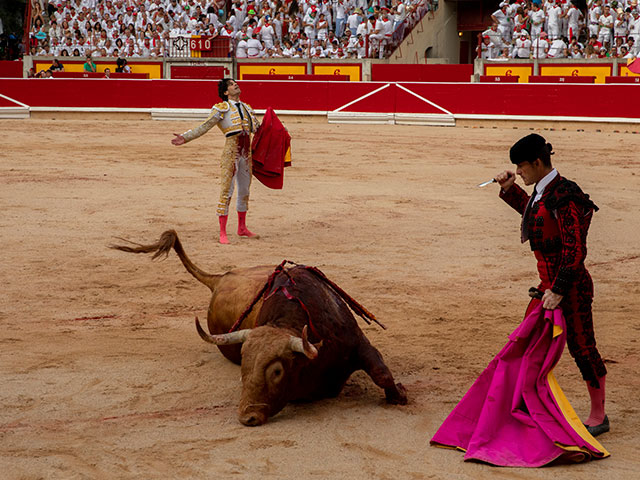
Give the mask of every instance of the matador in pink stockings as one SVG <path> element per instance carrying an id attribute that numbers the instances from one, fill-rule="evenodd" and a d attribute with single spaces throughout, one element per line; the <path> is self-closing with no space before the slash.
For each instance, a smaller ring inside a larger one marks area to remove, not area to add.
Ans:
<path id="1" fill-rule="evenodd" d="M 221 186 L 217 210 L 220 228 L 219 241 L 223 244 L 229 244 L 226 230 L 229 207 L 234 188 L 237 184 L 237 199 L 236 209 L 238 213 L 238 236 L 258 238 L 246 227 L 246 216 L 248 208 L 252 171 L 251 134 L 256 132 L 260 124 L 252 108 L 247 104 L 239 100 L 241 91 L 237 83 L 231 79 L 222 79 L 218 84 L 219 97 L 224 101 L 213 106 L 210 114 L 206 121 L 197 127 L 180 135 L 176 134 L 172 141 L 173 145 L 182 145 L 201 136 L 217 125 L 226 138 L 221 157 Z"/>

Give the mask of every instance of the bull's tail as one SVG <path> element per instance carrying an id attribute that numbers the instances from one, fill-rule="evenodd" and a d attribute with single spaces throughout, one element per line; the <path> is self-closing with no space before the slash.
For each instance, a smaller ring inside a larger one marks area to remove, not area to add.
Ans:
<path id="1" fill-rule="evenodd" d="M 220 275 L 211 274 L 203 271 L 192 262 L 186 254 L 175 230 L 167 230 L 161 234 L 159 241 L 154 244 L 146 245 L 139 244 L 123 238 L 117 237 L 118 239 L 136 246 L 118 245 L 110 245 L 109 248 L 132 253 L 154 253 L 152 259 L 155 259 L 163 255 L 167 257 L 172 248 L 174 249 L 188 272 L 199 281 L 207 286 L 213 291 Z"/>

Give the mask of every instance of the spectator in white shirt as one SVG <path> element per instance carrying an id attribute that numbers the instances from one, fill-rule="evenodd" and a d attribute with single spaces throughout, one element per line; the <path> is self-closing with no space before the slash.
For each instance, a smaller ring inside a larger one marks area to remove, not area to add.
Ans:
<path id="1" fill-rule="evenodd" d="M 57 5 L 57 9 L 53 14 L 53 15 L 56 20 L 58 24 L 59 24 L 63 23 L 61 22 L 66 19 L 66 14 L 62 5 L 63 4 L 59 4 Z"/>
<path id="2" fill-rule="evenodd" d="M 359 15 L 363 12 L 360 8 L 356 8 L 347 18 L 347 27 L 351 32 L 352 36 L 356 36 L 358 27 L 362 21 L 362 17 Z"/>
<path id="3" fill-rule="evenodd" d="M 320 12 L 316 25 L 316 36 L 318 40 L 326 41 L 328 34 L 328 22 L 324 14 Z"/>
<path id="4" fill-rule="evenodd" d="M 637 54 L 637 49 L 640 44 L 640 10 L 636 9 L 632 11 L 632 16 L 629 21 L 629 32 L 628 39 L 632 38 L 634 41 L 634 48 L 629 48 L 630 53 Z"/>
<path id="5" fill-rule="evenodd" d="M 272 21 L 272 25 L 275 33 L 275 37 L 276 43 L 282 45 L 283 36 L 282 31 L 283 20 L 282 15 L 279 11 L 274 17 Z M 279 52 L 276 48 L 276 52 L 283 54 L 282 48 Z"/>
<path id="6" fill-rule="evenodd" d="M 571 38 L 575 36 L 577 38 L 580 33 L 580 29 L 579 25 L 582 17 L 582 13 L 574 3 L 570 3 L 569 7 L 566 13 L 567 25 L 566 37 Z"/>
<path id="7" fill-rule="evenodd" d="M 292 46 L 291 42 L 289 40 L 285 40 L 284 43 L 284 47 L 286 47 L 282 50 L 283 56 L 283 57 L 288 58 L 292 58 L 295 54 L 295 50 Z"/>
<path id="8" fill-rule="evenodd" d="M 535 3 L 534 2 L 532 10 L 530 14 L 531 24 L 531 36 L 534 41 L 538 38 L 543 30 L 545 21 L 545 12 L 540 8 L 539 4 Z"/>
<path id="9" fill-rule="evenodd" d="M 598 35 L 598 40 L 604 45 L 611 45 L 612 39 L 612 31 L 614 24 L 614 19 L 610 9 L 609 4 L 604 6 L 603 14 L 600 16 L 599 21 L 600 29 Z"/>
<path id="10" fill-rule="evenodd" d="M 618 51 L 618 56 L 621 58 L 634 58 L 631 56 L 630 55 L 627 47 L 623 45 L 623 46 L 620 47 Z"/>
<path id="11" fill-rule="evenodd" d="M 578 44 L 573 44 L 570 49 L 569 58 L 584 58 L 584 55 Z"/>
<path id="12" fill-rule="evenodd" d="M 218 36 L 219 33 L 216 27 L 213 23 L 210 23 L 207 28 L 205 32 L 205 34 L 206 36 L 214 38 Z"/>
<path id="13" fill-rule="evenodd" d="M 588 28 L 590 37 L 593 35 L 598 35 L 600 27 L 599 23 L 599 19 L 602 14 L 602 10 L 601 6 L 602 4 L 602 0 L 595 0 L 589 8 L 589 15 L 588 13 L 589 23 Z"/>
<path id="14" fill-rule="evenodd" d="M 316 25 L 317 21 L 316 16 L 316 9 L 310 8 L 304 17 L 303 22 L 304 32 L 308 39 L 311 41 L 315 40 L 316 36 Z"/>
<path id="15" fill-rule="evenodd" d="M 236 58 L 247 58 L 248 56 L 248 36 L 244 33 L 241 38 L 237 43 L 236 48 Z"/>
<path id="16" fill-rule="evenodd" d="M 258 58 L 262 49 L 262 44 L 257 38 L 257 34 L 253 33 L 251 38 L 247 39 L 247 54 L 248 58 Z"/>
<path id="17" fill-rule="evenodd" d="M 532 58 L 547 58 L 548 53 L 550 45 L 547 40 L 547 36 L 546 32 L 541 32 L 539 37 L 532 42 Z"/>
<path id="18" fill-rule="evenodd" d="M 554 0 L 550 0 L 547 9 L 548 29 L 548 33 L 549 37 L 552 41 L 555 40 L 561 36 L 561 27 L 562 25 L 561 20 L 563 16 L 562 8 L 556 4 Z"/>
<path id="19" fill-rule="evenodd" d="M 151 53 L 152 48 L 150 44 L 150 39 L 146 37 L 143 41 L 142 45 L 139 47 L 138 52 L 141 57 L 149 57 Z"/>
<path id="20" fill-rule="evenodd" d="M 486 59 L 491 59 L 496 58 L 497 54 L 497 50 L 494 44 L 489 36 L 486 35 L 482 37 L 482 43 L 478 47 L 477 53 L 479 58 Z"/>
<path id="21" fill-rule="evenodd" d="M 406 17 L 406 6 L 402 1 L 398 0 L 393 0 L 392 4 L 393 22 L 393 30 L 397 29 L 402 23 Z"/>
<path id="22" fill-rule="evenodd" d="M 516 53 L 515 58 L 526 59 L 530 58 L 531 48 L 531 41 L 526 34 L 523 34 L 515 40 L 515 49 Z"/>
<path id="23" fill-rule="evenodd" d="M 552 41 L 550 48 L 549 46 L 548 57 L 551 58 L 566 58 L 566 53 L 567 45 L 561 37 Z"/>
<path id="24" fill-rule="evenodd" d="M 498 28 L 498 23 L 494 22 L 489 29 L 482 32 L 482 37 L 489 36 L 490 39 L 494 46 L 500 50 L 503 46 L 502 36 Z"/>
<path id="25" fill-rule="evenodd" d="M 613 28 L 614 40 L 617 42 L 620 38 L 624 43 L 629 33 L 629 23 L 626 16 L 621 7 L 617 13 L 616 18 L 614 21 L 614 30 Z"/>
<path id="26" fill-rule="evenodd" d="M 356 52 L 357 58 L 361 59 L 366 57 L 366 44 L 365 40 L 361 34 L 356 35 Z"/>
<path id="27" fill-rule="evenodd" d="M 274 38 L 275 32 L 273 27 L 270 21 L 270 17 L 266 15 L 264 23 L 260 30 L 260 38 L 265 44 L 266 49 L 271 49 L 274 45 Z"/>
<path id="28" fill-rule="evenodd" d="M 511 43 L 511 35 L 512 31 L 511 18 L 508 11 L 508 1 L 507 5 L 501 4 L 502 6 L 491 15 L 492 20 L 498 25 L 498 30 L 500 33 L 503 43 Z"/>
<path id="29" fill-rule="evenodd" d="M 638 56 L 638 52 L 639 50 L 637 46 L 637 42 L 635 41 L 633 37 L 629 36 L 627 40 L 627 44 L 626 45 L 628 48 L 629 54 L 632 55 L 632 58 L 636 58 Z"/>
<path id="30" fill-rule="evenodd" d="M 344 0 L 338 0 L 335 6 L 335 33 L 338 38 L 342 37 L 344 32 L 346 20 L 347 18 L 346 13 L 345 4 Z"/>

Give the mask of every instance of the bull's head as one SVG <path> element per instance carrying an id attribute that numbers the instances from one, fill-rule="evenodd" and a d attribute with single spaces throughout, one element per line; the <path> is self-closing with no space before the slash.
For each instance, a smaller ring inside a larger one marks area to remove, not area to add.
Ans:
<path id="1" fill-rule="evenodd" d="M 199 334 L 203 340 L 218 345 L 227 345 L 233 343 L 243 343 L 242 350 L 241 372 L 243 386 L 239 409 L 239 421 L 248 426 L 256 426 L 264 424 L 268 418 L 279 412 L 288 402 L 301 365 L 300 354 L 313 361 L 318 355 L 318 349 L 308 341 L 307 326 L 302 330 L 302 337 L 293 336 L 285 330 L 275 327 L 265 326 L 219 335 L 210 335 L 204 332 L 196 317 L 196 326 Z"/>

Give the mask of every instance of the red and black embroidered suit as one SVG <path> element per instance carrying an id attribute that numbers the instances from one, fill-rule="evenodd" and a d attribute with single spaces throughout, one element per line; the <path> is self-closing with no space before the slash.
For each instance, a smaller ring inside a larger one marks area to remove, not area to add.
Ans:
<path id="1" fill-rule="evenodd" d="M 563 295 L 561 305 L 567 324 L 567 345 L 581 372 L 584 379 L 594 386 L 599 386 L 598 378 L 606 375 L 606 367 L 596 347 L 592 316 L 593 282 L 584 264 L 587 252 L 586 241 L 593 212 L 599 209 L 580 188 L 576 183 L 557 175 L 545 189 L 540 200 L 534 203 L 525 214 L 525 210 L 531 197 L 515 183 L 507 192 L 501 191 L 500 196 L 504 201 L 521 214 L 526 215 L 523 219 L 523 241 L 528 240 L 537 260 L 537 266 L 541 282 L 539 286 L 540 290 L 550 289 L 555 293 Z"/>

